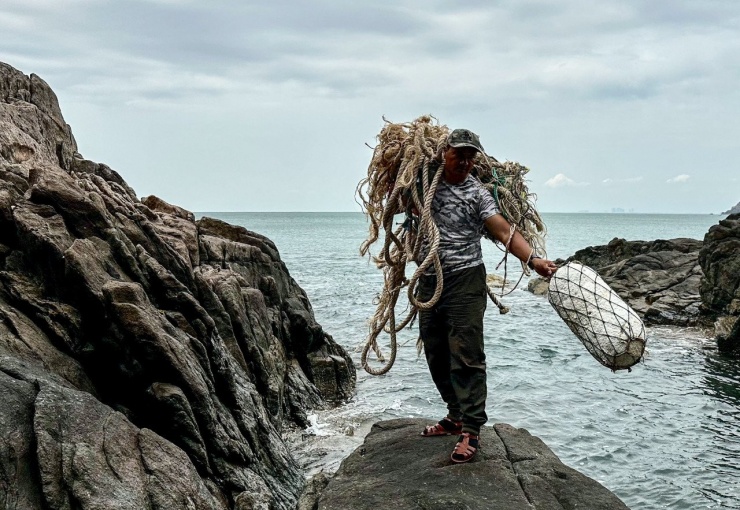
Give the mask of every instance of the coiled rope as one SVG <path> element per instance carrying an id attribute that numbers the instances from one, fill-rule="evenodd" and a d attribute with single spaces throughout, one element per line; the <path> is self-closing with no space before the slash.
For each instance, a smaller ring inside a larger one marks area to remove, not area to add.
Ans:
<path id="1" fill-rule="evenodd" d="M 385 233 L 383 247 L 373 259 L 384 275 L 384 285 L 378 298 L 376 311 L 369 323 L 369 334 L 362 350 L 361 365 L 369 374 L 380 375 L 387 373 L 394 364 L 397 352 L 397 333 L 413 322 L 419 311 L 432 308 L 440 298 L 444 284 L 441 264 L 438 253 L 440 234 L 432 214 L 432 202 L 442 175 L 442 154 L 447 145 L 448 128 L 431 116 L 423 116 L 410 123 L 398 124 L 387 121 L 379 134 L 367 175 L 357 186 L 356 196 L 370 222 L 368 238 L 360 245 L 360 255 L 368 255 L 371 246 L 379 239 L 381 227 Z M 493 195 L 503 215 L 512 225 L 511 236 L 516 228 L 536 251 L 544 253 L 544 225 L 533 204 L 536 196 L 528 192 L 524 178 L 529 169 L 514 162 L 501 163 L 483 153 L 478 153 L 472 172 Z M 419 279 L 432 266 L 437 282 L 433 296 L 427 301 L 417 300 L 416 289 Z M 405 318 L 397 323 L 395 307 L 405 286 L 409 304 Z M 390 357 L 386 361 L 377 342 L 382 331 L 390 335 Z M 368 364 L 368 355 L 371 348 L 382 365 L 378 370 Z M 488 295 L 503 314 L 508 311 L 488 286 Z M 410 279 L 406 279 L 406 265 L 413 261 L 417 266 Z M 394 228 L 394 216 L 405 213 L 405 222 Z M 503 263 L 508 253 L 508 242 L 503 248 Z M 528 268 L 522 264 L 523 275 L 529 273 Z M 428 249 L 422 250 L 425 239 Z"/>

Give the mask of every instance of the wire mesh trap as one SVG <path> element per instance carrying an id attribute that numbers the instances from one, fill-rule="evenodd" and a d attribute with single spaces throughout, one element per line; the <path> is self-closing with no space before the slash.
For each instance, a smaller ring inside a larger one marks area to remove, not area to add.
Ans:
<path id="1" fill-rule="evenodd" d="M 557 270 L 549 284 L 548 300 L 558 314 L 584 345 L 590 354 L 602 364 L 614 371 L 629 369 L 643 358 L 646 341 L 646 332 L 643 322 L 634 310 L 617 295 L 595 270 L 576 262 L 570 262 Z"/>

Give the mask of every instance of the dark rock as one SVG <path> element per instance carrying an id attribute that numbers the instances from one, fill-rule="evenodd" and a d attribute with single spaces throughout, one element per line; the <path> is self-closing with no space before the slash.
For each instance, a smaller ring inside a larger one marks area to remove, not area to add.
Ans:
<path id="1" fill-rule="evenodd" d="M 614 239 L 608 245 L 591 247 L 580 250 L 566 260 L 557 260 L 559 264 L 575 260 L 596 269 L 603 279 L 631 306 L 642 316 L 646 324 L 665 324 L 683 326 L 708 326 L 714 320 L 714 328 L 719 348 L 724 351 L 740 351 L 740 213 L 721 220 L 707 232 L 703 241 L 683 239 L 648 241 L 629 241 Z M 537 294 L 543 283 L 541 279 L 534 278 L 529 282 L 529 290 Z"/>
<path id="2" fill-rule="evenodd" d="M 417 419 L 401 419 L 376 423 L 362 445 L 346 459 L 321 495 L 318 504 L 318 510 L 373 509 L 379 508 L 445 510 L 451 509 L 564 510 L 587 509 L 592 510 L 627 509 L 623 502 L 599 483 L 564 465 L 543 442 L 526 431 L 502 423 L 481 430 L 481 449 L 474 460 L 465 464 L 454 464 L 449 457 L 457 437 L 423 438 L 419 433 L 428 422 Z"/>
<path id="3" fill-rule="evenodd" d="M 718 335 L 718 346 L 725 351 L 740 351 L 740 304 L 740 214 L 734 214 L 712 226 L 705 236 L 704 243 L 699 255 L 699 260 L 704 276 L 701 282 L 701 291 L 702 303 L 707 314 L 716 319 L 716 328 Z"/>
<path id="4" fill-rule="evenodd" d="M 286 424 L 307 425 L 307 410 L 343 401 L 353 393 L 356 372 L 348 354 L 317 324 L 305 293 L 290 276 L 274 244 L 264 236 L 207 217 L 196 222 L 191 212 L 152 196 L 141 201 L 116 171 L 81 157 L 52 90 L 35 74 L 29 77 L 0 62 L 0 418 L 0 508 L 214 508 L 294 509 L 304 484 L 303 476 L 280 434 Z"/>
<path id="5" fill-rule="evenodd" d="M 716 339 L 718 343 L 719 351 L 740 353 L 740 318 L 736 315 L 733 316 L 724 316 L 717 320 L 715 327 Z"/>
<path id="6" fill-rule="evenodd" d="M 152 431 L 137 428 L 122 415 L 102 404 L 88 394 L 55 386 L 42 385 L 35 401 L 34 430 L 37 442 L 38 458 L 44 499 L 50 508 L 185 508 L 189 505 L 196 508 L 222 508 L 207 488 L 184 452 Z"/>
<path id="7" fill-rule="evenodd" d="M 20 380 L 0 371 L 0 451 L 4 452 L 0 460 L 0 507 L 10 509 L 28 509 L 43 508 L 43 499 L 39 489 L 41 484 L 36 453 L 36 439 L 33 429 L 34 405 L 37 390 L 34 384 Z"/>
<path id="8" fill-rule="evenodd" d="M 577 260 L 595 269 L 607 266 L 641 255 L 660 252 L 689 254 L 698 251 L 702 245 L 702 241 L 688 238 L 681 238 L 669 240 L 639 241 L 628 241 L 618 238 L 614 238 L 606 245 L 588 247 L 578 251 L 566 260 Z"/>
<path id="9" fill-rule="evenodd" d="M 299 499 L 296 510 L 316 510 L 318 504 L 318 500 L 321 494 L 328 484 L 330 479 L 325 473 L 321 472 L 310 478 L 307 482 L 303 493 Z"/>
<path id="10" fill-rule="evenodd" d="M 669 240 L 643 241 L 629 241 L 615 238 L 606 245 L 590 247 L 580 250 L 564 261 L 558 260 L 559 265 L 569 261 L 577 261 L 595 269 L 608 285 L 641 316 L 646 324 L 660 324 L 684 326 L 698 325 L 701 319 L 699 285 L 702 274 L 698 259 L 702 241 L 685 238 Z"/>
<path id="11" fill-rule="evenodd" d="M 717 314 L 735 314 L 740 313 L 740 214 L 728 217 L 712 227 L 706 234 L 699 258 L 705 277 L 702 281 L 702 301 L 708 311 Z"/>

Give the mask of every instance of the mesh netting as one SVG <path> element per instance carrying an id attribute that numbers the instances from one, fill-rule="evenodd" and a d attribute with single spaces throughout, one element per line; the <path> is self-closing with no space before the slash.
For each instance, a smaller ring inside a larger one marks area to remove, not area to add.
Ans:
<path id="1" fill-rule="evenodd" d="M 644 325 L 637 313 L 616 294 L 592 268 L 571 261 L 556 271 L 549 284 L 548 300 L 561 318 L 581 341 L 594 358 L 607 367 L 614 370 L 628 369 L 642 359 L 645 350 L 646 334 Z"/>

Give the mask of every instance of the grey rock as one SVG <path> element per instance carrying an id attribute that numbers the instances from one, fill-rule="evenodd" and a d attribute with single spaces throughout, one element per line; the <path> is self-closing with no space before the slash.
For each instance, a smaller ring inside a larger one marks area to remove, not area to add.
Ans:
<path id="1" fill-rule="evenodd" d="M 719 350 L 727 352 L 740 352 L 740 316 L 736 315 L 722 315 L 717 318 L 714 324 L 715 337 L 717 341 Z"/>
<path id="2" fill-rule="evenodd" d="M 281 436 L 285 424 L 306 425 L 308 409 L 331 406 L 352 396 L 356 371 L 348 354 L 317 323 L 305 293 L 290 276 L 274 243 L 262 235 L 206 217 L 196 222 L 193 213 L 153 196 L 141 200 L 114 169 L 82 158 L 52 90 L 44 81 L 0 63 L 0 388 L 0 467 L 0 507 L 60 509 L 135 508 L 262 508 L 293 510 L 306 481 Z"/>
<path id="3" fill-rule="evenodd" d="M 324 490 L 330 481 L 330 477 L 323 472 L 320 472 L 309 479 L 306 484 L 304 491 L 300 496 L 296 510 L 316 510 L 318 504 L 318 500 Z"/>
<path id="4" fill-rule="evenodd" d="M 701 281 L 701 292 L 702 302 L 707 314 L 716 320 L 718 346 L 724 351 L 740 351 L 740 325 L 738 319 L 740 315 L 740 213 L 728 217 L 712 227 L 705 236 L 699 259 L 704 276 Z"/>
<path id="5" fill-rule="evenodd" d="M 216 499 L 211 495 L 186 455 L 178 448 L 153 432 L 135 427 L 123 415 L 112 410 L 86 393 L 54 386 L 42 385 L 35 402 L 34 432 L 36 437 L 42 489 L 47 504 L 52 508 L 131 508 L 219 508 Z"/>
<path id="6" fill-rule="evenodd" d="M 539 277 L 534 277 L 529 280 L 527 289 L 534 294 L 539 296 L 543 296 L 547 294 L 549 286 L 549 281 Z"/>
<path id="7" fill-rule="evenodd" d="M 28 509 L 43 508 L 43 499 L 39 491 L 40 483 L 36 451 L 36 441 L 33 429 L 34 403 L 37 391 L 34 384 L 17 379 L 0 370 L 0 443 L 0 451 L 4 452 L 0 459 L 0 507 L 7 509 Z"/>
<path id="8" fill-rule="evenodd" d="M 420 436 L 420 431 L 430 422 L 417 419 L 399 419 L 376 423 L 362 445 L 347 458 L 321 494 L 318 503 L 318 510 L 371 509 L 392 507 L 397 510 L 424 508 L 430 510 L 504 508 L 508 510 L 573 510 L 578 509 L 603 510 L 627 508 L 620 499 L 597 482 L 564 465 L 543 442 L 526 431 L 503 424 L 483 428 L 481 432 L 481 448 L 473 461 L 465 464 L 454 464 L 449 457 L 457 438 L 450 436 L 427 438 Z"/>
<path id="9" fill-rule="evenodd" d="M 729 216 L 710 228 L 702 241 L 684 238 L 669 240 L 643 241 L 627 241 L 616 238 L 606 245 L 590 247 L 580 250 L 566 260 L 557 260 L 558 263 L 575 260 L 594 268 L 613 289 L 640 314 L 648 325 L 663 324 L 683 326 L 713 326 L 720 351 L 740 351 L 740 260 L 740 213 Z M 529 290 L 538 294 L 546 282 L 534 277 L 529 284 Z"/>
<path id="10" fill-rule="evenodd" d="M 641 316 L 647 325 L 659 324 L 685 326 L 695 326 L 702 320 L 699 288 L 702 272 L 698 259 L 702 241 L 685 238 L 650 241 L 631 241 L 615 238 L 606 245 L 589 247 L 578 251 L 568 259 L 555 261 L 560 264 L 570 261 L 577 261 L 595 269 L 608 285 Z M 535 289 L 541 279 L 536 278 L 530 282 L 531 290 Z"/>
<path id="11" fill-rule="evenodd" d="M 722 214 L 730 215 L 739 214 L 740 214 L 740 202 L 738 203 L 728 210 L 723 212 Z"/>

